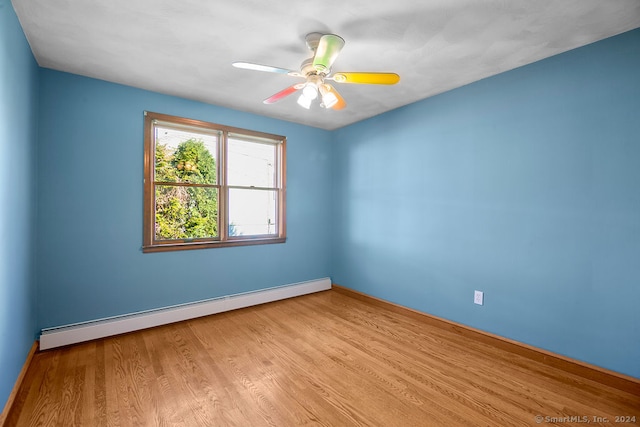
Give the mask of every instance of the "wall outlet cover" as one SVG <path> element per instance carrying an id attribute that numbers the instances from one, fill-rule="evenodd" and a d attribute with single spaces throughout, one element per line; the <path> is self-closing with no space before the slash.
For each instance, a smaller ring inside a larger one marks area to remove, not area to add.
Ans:
<path id="1" fill-rule="evenodd" d="M 475 292 L 474 290 L 474 303 L 479 305 L 483 305 L 483 300 L 484 295 L 482 291 L 480 291 L 476 290 Z"/>

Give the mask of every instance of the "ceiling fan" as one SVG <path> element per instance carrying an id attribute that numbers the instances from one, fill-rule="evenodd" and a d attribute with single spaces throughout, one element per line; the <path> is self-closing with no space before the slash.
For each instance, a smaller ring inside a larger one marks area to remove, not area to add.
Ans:
<path id="1" fill-rule="evenodd" d="M 320 106 L 337 110 L 343 109 L 346 105 L 344 99 L 328 81 L 333 81 L 337 83 L 372 84 L 391 85 L 396 84 L 400 79 L 400 75 L 393 73 L 367 72 L 341 72 L 331 73 L 331 67 L 345 44 L 345 40 L 334 34 L 311 33 L 306 36 L 306 44 L 313 53 L 312 57 L 302 62 L 300 71 L 296 71 L 275 67 L 247 62 L 235 62 L 231 65 L 238 68 L 275 73 L 304 78 L 304 82 L 294 84 L 264 100 L 264 104 L 272 104 L 300 90 L 302 94 L 298 99 L 298 104 L 305 108 L 309 109 L 313 101 L 320 98 Z"/>

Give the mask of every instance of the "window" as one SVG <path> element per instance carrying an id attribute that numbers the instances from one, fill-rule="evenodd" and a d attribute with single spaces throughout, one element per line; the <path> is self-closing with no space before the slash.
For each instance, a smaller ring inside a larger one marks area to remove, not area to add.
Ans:
<path id="1" fill-rule="evenodd" d="M 145 112 L 144 194 L 143 251 L 150 252 L 285 242 L 285 163 L 286 137 L 149 112 Z"/>

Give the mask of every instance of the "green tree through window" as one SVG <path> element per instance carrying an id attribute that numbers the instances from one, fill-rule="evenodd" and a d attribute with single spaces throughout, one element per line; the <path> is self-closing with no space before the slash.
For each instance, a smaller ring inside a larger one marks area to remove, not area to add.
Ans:
<path id="1" fill-rule="evenodd" d="M 187 239 L 213 237 L 218 235 L 218 201 L 216 188 L 182 186 L 168 184 L 156 186 L 155 198 L 156 202 L 156 239 Z M 156 164 L 156 181 L 166 183 L 176 182 L 198 184 L 216 184 L 216 162 L 202 140 L 190 139 L 179 144 L 175 151 L 162 144 L 157 144 L 155 156 Z"/>

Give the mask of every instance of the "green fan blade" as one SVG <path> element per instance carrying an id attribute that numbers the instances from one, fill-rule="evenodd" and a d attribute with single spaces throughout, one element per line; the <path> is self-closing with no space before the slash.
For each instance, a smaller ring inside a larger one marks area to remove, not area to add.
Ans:
<path id="1" fill-rule="evenodd" d="M 345 44 L 345 40 L 336 35 L 330 34 L 326 34 L 320 38 L 313 61 L 313 66 L 319 73 L 327 73 L 330 68 Z"/>

